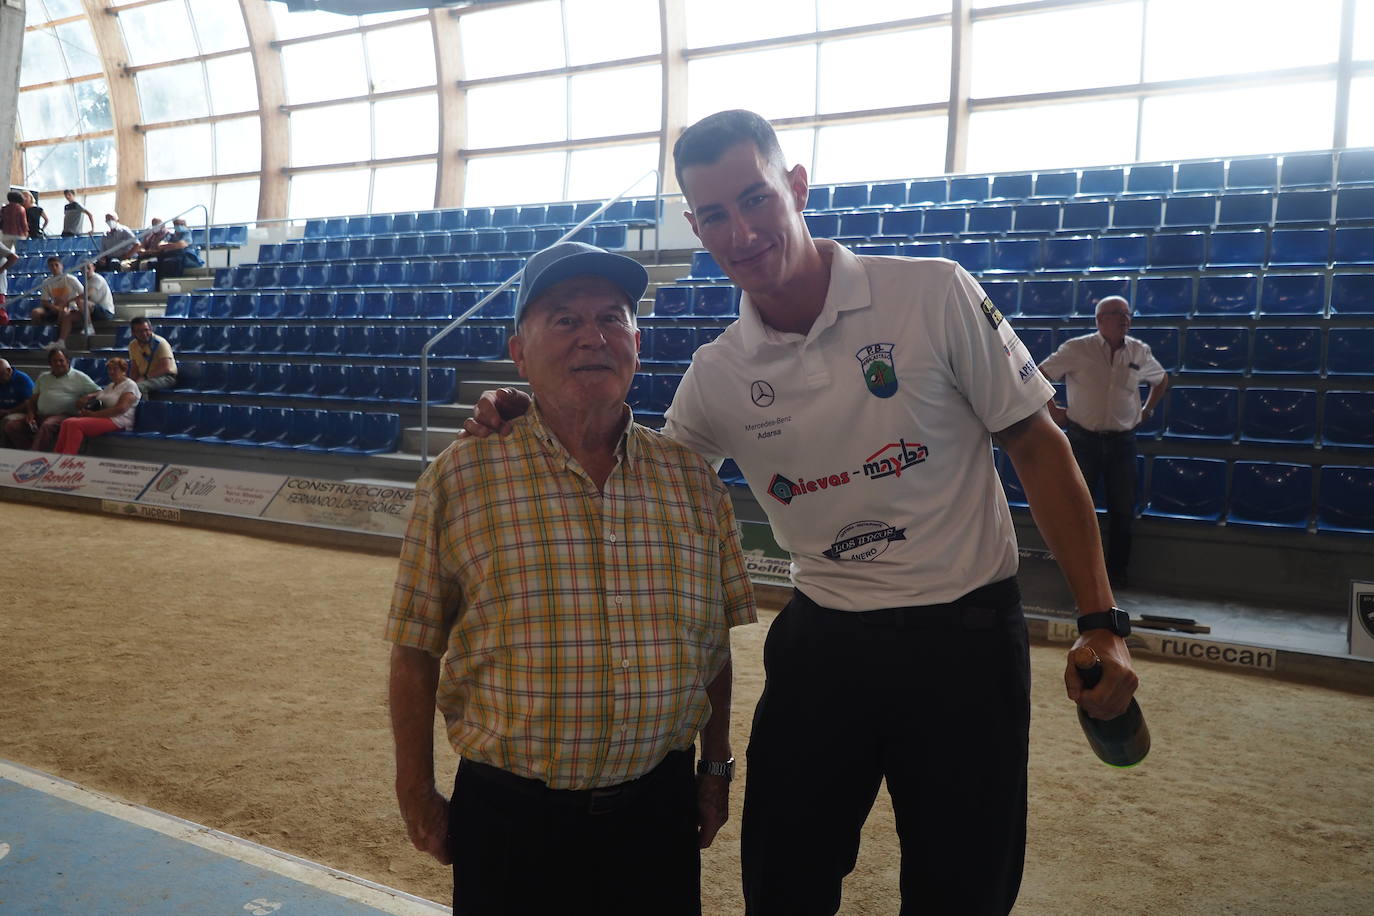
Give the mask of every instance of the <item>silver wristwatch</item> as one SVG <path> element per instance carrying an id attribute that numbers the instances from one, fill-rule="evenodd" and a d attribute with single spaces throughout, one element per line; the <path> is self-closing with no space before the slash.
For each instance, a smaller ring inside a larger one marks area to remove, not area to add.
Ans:
<path id="1" fill-rule="evenodd" d="M 722 762 L 702 760 L 698 761 L 697 768 L 698 775 L 709 775 L 723 777 L 728 781 L 733 780 L 735 768 L 735 760 L 732 756 L 729 760 Z"/>

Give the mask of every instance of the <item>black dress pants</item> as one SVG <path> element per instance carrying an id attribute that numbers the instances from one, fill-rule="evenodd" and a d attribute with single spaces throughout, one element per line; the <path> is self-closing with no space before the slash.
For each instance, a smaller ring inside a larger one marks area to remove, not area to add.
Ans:
<path id="1" fill-rule="evenodd" d="M 1076 462 L 1090 490 L 1102 479 L 1107 510 L 1106 567 L 1114 580 L 1127 576 L 1132 542 L 1132 533 L 1136 504 L 1137 470 L 1137 450 L 1134 432 L 1097 433 L 1072 424 L 1066 431 Z"/>
<path id="2" fill-rule="evenodd" d="M 798 591 L 772 624 L 764 649 L 766 683 L 756 711 L 750 743 L 742 831 L 743 886 L 748 916 L 830 916 L 840 909 L 841 881 L 855 866 L 862 827 L 884 778 L 892 799 L 901 846 L 901 913 L 1007 914 L 1015 901 L 1022 875 L 1026 832 L 1026 777 L 1030 713 L 1028 643 L 1015 578 L 987 585 L 950 604 L 849 613 L 820 607 Z"/>
<path id="3" fill-rule="evenodd" d="M 449 808 L 449 842 L 454 874 L 453 911 L 456 916 L 627 916 L 700 916 L 700 863 L 695 781 L 692 751 L 674 751 L 652 771 L 619 792 L 552 791 L 539 782 L 465 760 L 460 763 Z"/>

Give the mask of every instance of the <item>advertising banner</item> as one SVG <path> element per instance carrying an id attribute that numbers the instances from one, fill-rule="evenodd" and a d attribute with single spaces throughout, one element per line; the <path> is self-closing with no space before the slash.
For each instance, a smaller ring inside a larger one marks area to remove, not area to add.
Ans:
<path id="1" fill-rule="evenodd" d="M 278 475 L 205 468 L 169 463 L 142 495 L 139 501 L 184 509 L 258 518 L 286 480 L 285 475 Z"/>
<path id="2" fill-rule="evenodd" d="M 399 484 L 343 482 L 296 477 L 289 477 L 268 506 L 262 517 L 284 521 L 398 536 L 403 536 L 414 497 L 414 488 Z"/>
<path id="3" fill-rule="evenodd" d="M 61 455 L 0 448 L 0 484 L 28 489 L 67 493 L 100 499 L 135 500 L 164 466 L 160 464 L 127 462 L 76 455 Z"/>

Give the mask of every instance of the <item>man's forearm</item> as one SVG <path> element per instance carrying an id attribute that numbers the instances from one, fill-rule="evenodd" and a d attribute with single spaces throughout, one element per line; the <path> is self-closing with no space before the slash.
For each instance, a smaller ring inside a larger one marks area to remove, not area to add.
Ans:
<path id="1" fill-rule="evenodd" d="M 397 792 L 433 789 L 434 769 L 433 730 L 440 661 L 422 650 L 400 646 L 392 646 L 389 691 L 390 714 L 395 748 Z"/>
<path id="2" fill-rule="evenodd" d="M 728 657 L 725 664 L 713 680 L 707 685 L 706 690 L 711 706 L 711 714 L 701 731 L 701 759 L 722 762 L 732 757 L 730 749 L 730 724 L 732 685 L 732 666 Z"/>

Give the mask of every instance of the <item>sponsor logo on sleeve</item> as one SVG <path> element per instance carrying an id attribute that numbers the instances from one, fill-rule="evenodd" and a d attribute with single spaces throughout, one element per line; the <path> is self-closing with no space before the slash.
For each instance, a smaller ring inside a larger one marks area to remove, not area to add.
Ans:
<path id="1" fill-rule="evenodd" d="M 864 379 L 870 393 L 879 398 L 890 398 L 897 392 L 898 384 L 893 356 L 895 347 L 894 343 L 872 343 L 859 349 L 855 357 L 860 361 Z"/>
<path id="2" fill-rule="evenodd" d="M 851 523 L 840 530 L 830 548 L 822 552 L 825 557 L 838 560 L 870 561 L 884 554 L 893 541 L 906 541 L 904 528 L 896 528 L 884 522 L 873 520 L 866 520 Z"/>
<path id="3" fill-rule="evenodd" d="M 985 297 L 981 304 L 981 308 L 991 327 L 995 330 L 999 328 L 1003 321 L 1003 316 L 999 309 L 993 304 L 990 298 Z"/>
<path id="4" fill-rule="evenodd" d="M 1018 375 L 1020 380 L 1023 384 L 1030 380 L 1036 373 L 1036 365 L 1033 359 L 1026 361 L 1018 370 Z"/>
<path id="5" fill-rule="evenodd" d="M 878 480 L 890 477 L 900 477 L 903 472 L 926 461 L 930 453 L 926 445 L 899 437 L 896 441 L 887 443 L 867 456 L 858 468 L 838 472 L 821 474 L 813 478 L 801 477 L 793 479 L 780 474 L 774 474 L 767 487 L 769 495 L 785 505 L 790 505 L 794 498 L 810 494 L 837 489 L 859 479 Z"/>

